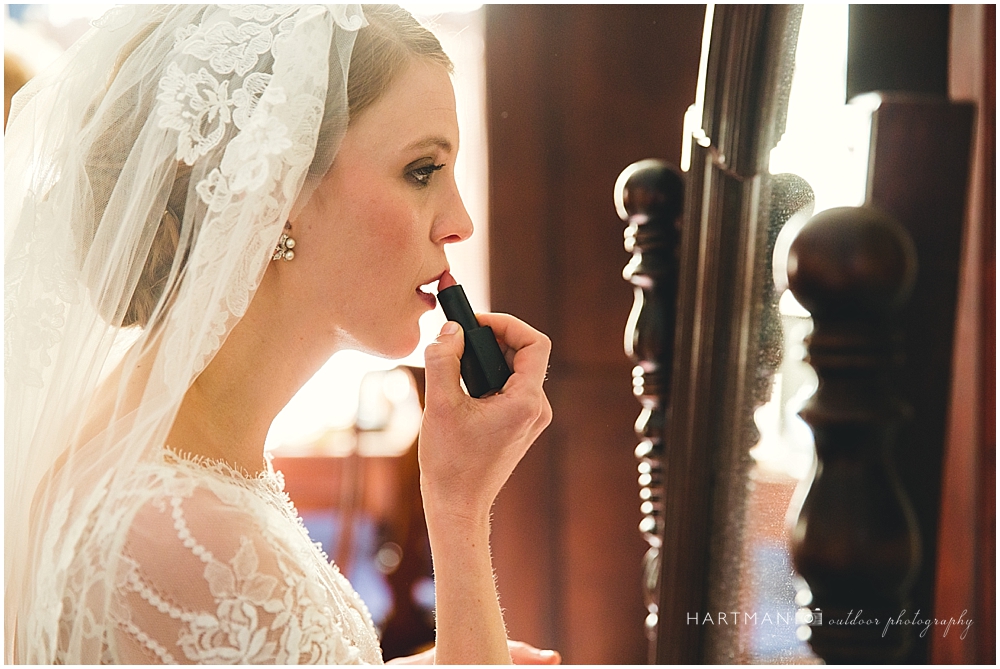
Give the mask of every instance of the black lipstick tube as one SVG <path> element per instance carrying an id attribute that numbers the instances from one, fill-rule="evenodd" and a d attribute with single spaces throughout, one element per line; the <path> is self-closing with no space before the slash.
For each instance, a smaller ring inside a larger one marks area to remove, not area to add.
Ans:
<path id="1" fill-rule="evenodd" d="M 465 347 L 461 362 L 461 375 L 471 397 L 478 398 L 498 392 L 510 377 L 511 373 L 491 327 L 479 325 L 462 285 L 456 284 L 437 292 L 437 297 L 448 320 L 456 322 L 464 329 Z"/>

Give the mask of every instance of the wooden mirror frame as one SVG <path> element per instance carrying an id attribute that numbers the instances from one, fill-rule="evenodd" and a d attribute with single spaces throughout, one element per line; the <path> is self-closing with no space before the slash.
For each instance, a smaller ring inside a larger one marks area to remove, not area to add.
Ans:
<path id="1" fill-rule="evenodd" d="M 680 274 L 671 399 L 665 426 L 665 465 L 663 474 L 664 542 L 661 564 L 657 631 L 652 659 L 658 664 L 734 662 L 736 626 L 691 624 L 688 616 L 709 611 L 738 611 L 738 588 L 722 586 L 739 566 L 743 539 L 746 474 L 749 470 L 753 406 L 762 402 L 757 375 L 762 296 L 768 259 L 767 191 L 769 155 L 783 133 L 802 6 L 715 5 L 711 17 L 711 36 L 704 87 L 701 127 L 686 178 L 685 209 L 681 225 Z"/>

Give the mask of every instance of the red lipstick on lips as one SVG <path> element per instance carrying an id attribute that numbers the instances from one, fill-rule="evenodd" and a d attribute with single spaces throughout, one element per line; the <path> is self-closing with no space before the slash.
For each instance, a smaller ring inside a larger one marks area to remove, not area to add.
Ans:
<path id="1" fill-rule="evenodd" d="M 456 280 L 454 278 L 447 269 L 441 276 L 438 283 L 438 292 L 439 292 L 453 286 L 458 285 Z"/>
<path id="2" fill-rule="evenodd" d="M 439 280 L 437 298 L 447 318 L 462 326 L 465 339 L 465 348 L 461 361 L 461 374 L 471 397 L 478 398 L 495 393 L 501 390 L 511 374 L 491 327 L 479 325 L 463 289 L 449 272 L 445 271 Z"/>
<path id="3" fill-rule="evenodd" d="M 437 305 L 437 299 L 434 293 L 428 292 L 422 286 L 417 288 L 417 295 L 427 304 L 430 309 L 434 309 Z M 454 285 L 455 281 L 447 270 L 437 279 L 438 283 L 438 291 L 447 286 L 445 284 L 445 277 L 447 276 L 450 281 L 450 285 Z M 424 285 L 429 285 L 432 281 Z"/>

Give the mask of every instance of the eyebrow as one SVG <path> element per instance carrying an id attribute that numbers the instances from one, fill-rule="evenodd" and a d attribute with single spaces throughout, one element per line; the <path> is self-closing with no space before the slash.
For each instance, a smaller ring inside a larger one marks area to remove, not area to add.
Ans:
<path id="1" fill-rule="evenodd" d="M 406 147 L 406 151 L 415 150 L 420 150 L 432 147 L 438 147 L 448 153 L 452 153 L 452 144 L 445 138 L 437 136 L 419 140 Z"/>

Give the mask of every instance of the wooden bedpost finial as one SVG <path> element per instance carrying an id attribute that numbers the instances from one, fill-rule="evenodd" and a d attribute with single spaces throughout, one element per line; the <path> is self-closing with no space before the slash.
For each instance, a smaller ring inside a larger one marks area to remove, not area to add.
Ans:
<path id="1" fill-rule="evenodd" d="M 682 211 L 683 201 L 683 179 L 679 171 L 667 162 L 654 159 L 647 159 L 632 164 L 623 171 L 617 180 L 614 194 L 617 211 L 623 221 L 628 221 L 630 217 L 635 215 L 656 216 L 672 221 L 676 219 Z"/>
<path id="2" fill-rule="evenodd" d="M 678 277 L 679 218 L 682 210 L 684 185 L 680 172 L 670 164 L 657 160 L 643 160 L 631 165 L 622 172 L 616 183 L 614 197 L 619 216 L 628 224 L 625 233 L 625 249 L 633 255 L 622 276 L 634 286 L 634 303 L 625 330 L 625 352 L 635 364 L 632 373 L 633 392 L 643 408 L 634 426 L 639 443 L 634 452 L 638 460 L 640 508 L 643 515 L 640 530 L 650 546 L 644 559 L 644 585 L 647 610 L 646 629 L 651 645 L 651 658 L 655 656 L 655 637 L 657 626 L 660 561 L 659 554 L 663 539 L 663 434 L 671 384 Z"/>
<path id="3" fill-rule="evenodd" d="M 800 628 L 817 654 L 829 663 L 898 662 L 912 641 L 914 611 L 907 611 L 909 592 L 920 562 L 920 538 L 915 516 L 891 461 L 898 428 L 909 412 L 893 386 L 892 374 L 901 353 L 891 319 L 907 300 L 917 271 L 914 245 L 906 231 L 890 217 L 873 208 L 832 208 L 813 217 L 803 228 L 790 249 L 788 264 L 789 286 L 796 298 L 813 314 L 815 330 L 808 340 L 809 361 L 819 376 L 818 390 L 801 414 L 814 432 L 817 457 L 815 473 L 792 533 L 793 565 L 808 584 L 814 621 Z M 800 600 L 805 605 L 808 592 Z"/>

